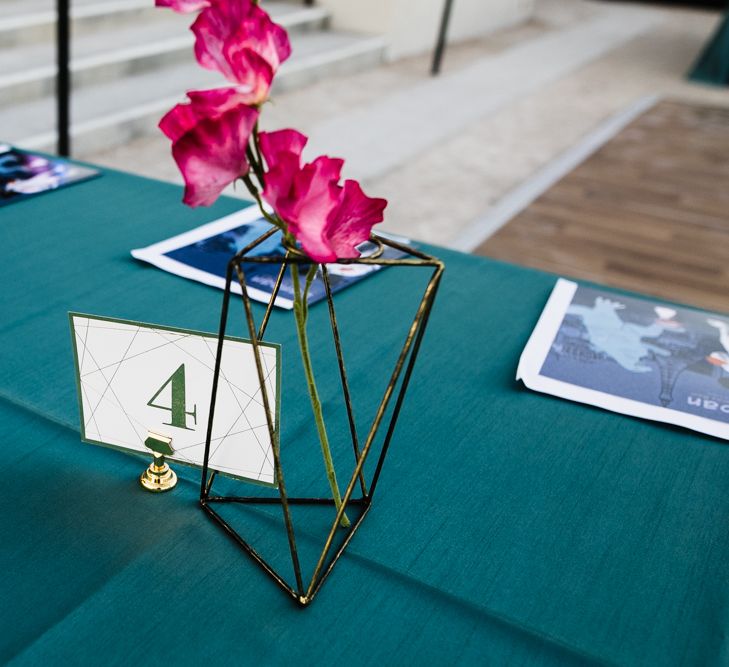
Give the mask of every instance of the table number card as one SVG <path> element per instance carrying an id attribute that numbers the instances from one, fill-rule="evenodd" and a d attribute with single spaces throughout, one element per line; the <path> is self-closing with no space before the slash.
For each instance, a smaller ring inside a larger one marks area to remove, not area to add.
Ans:
<path id="1" fill-rule="evenodd" d="M 90 443 L 150 454 L 144 444 L 149 432 L 171 437 L 174 453 L 166 459 L 202 468 L 204 455 L 213 378 L 218 339 L 216 335 L 116 319 L 71 313 L 70 318 L 74 346 L 81 418 L 82 440 Z M 210 469 L 233 477 L 275 486 L 273 454 L 251 342 L 240 339 L 225 338 L 211 442 Z M 277 425 L 280 387 L 280 346 L 261 343 L 268 398 Z"/>

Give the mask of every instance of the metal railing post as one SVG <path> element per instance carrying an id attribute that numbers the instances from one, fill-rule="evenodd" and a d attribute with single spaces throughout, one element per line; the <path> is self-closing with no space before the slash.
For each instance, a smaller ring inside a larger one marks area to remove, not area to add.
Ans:
<path id="1" fill-rule="evenodd" d="M 448 28 L 453 6 L 453 0 L 445 0 L 445 3 L 442 17 L 435 51 L 431 69 L 431 73 L 434 77 L 440 73 L 441 67 L 447 44 Z"/>
<path id="2" fill-rule="evenodd" d="M 57 153 L 62 156 L 70 156 L 70 92 L 71 84 L 70 61 L 70 0 L 57 0 L 57 25 L 56 36 L 57 66 L 56 89 L 57 115 Z"/>

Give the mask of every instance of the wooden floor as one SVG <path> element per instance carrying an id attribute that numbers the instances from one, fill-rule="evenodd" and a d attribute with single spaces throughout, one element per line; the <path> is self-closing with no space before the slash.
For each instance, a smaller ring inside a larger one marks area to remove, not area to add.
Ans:
<path id="1" fill-rule="evenodd" d="M 565 276 L 594 281 L 711 309 L 729 312 L 729 108 L 714 108 L 664 101 L 649 110 L 553 187 L 476 250 L 480 254 L 549 271 Z"/>

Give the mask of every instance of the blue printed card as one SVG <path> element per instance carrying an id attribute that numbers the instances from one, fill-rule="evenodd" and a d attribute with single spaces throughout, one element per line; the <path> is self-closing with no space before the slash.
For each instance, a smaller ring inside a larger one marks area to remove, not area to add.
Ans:
<path id="1" fill-rule="evenodd" d="M 0 207 L 46 192 L 58 189 L 100 175 L 98 170 L 83 166 L 58 158 L 52 158 L 36 153 L 21 150 L 0 142 Z"/>
<path id="2" fill-rule="evenodd" d="M 649 299 L 629 297 L 559 279 L 520 360 L 517 376 L 531 389 L 633 416 L 674 424 L 729 440 L 729 316 L 663 303 Z"/>
<path id="3" fill-rule="evenodd" d="M 245 209 L 149 247 L 132 251 L 133 256 L 174 274 L 225 290 L 227 267 L 231 257 L 270 230 L 271 226 L 261 215 L 257 207 L 250 206 Z M 280 268 L 279 264 L 251 263 L 243 265 L 248 294 L 253 299 L 266 303 L 270 300 Z M 383 267 L 375 265 L 351 264 L 335 264 L 327 265 L 332 292 L 335 293 L 373 274 Z M 286 251 L 282 243 L 281 233 L 277 232 L 255 248 L 255 256 L 285 256 Z M 276 307 L 289 309 L 293 307 L 294 292 L 291 274 L 286 272 L 275 302 Z M 309 304 L 323 300 L 326 296 L 323 280 L 318 275 L 309 290 Z M 386 246 L 382 256 L 386 259 L 402 257 L 404 253 Z M 231 288 L 240 294 L 240 286 L 235 280 Z M 367 254 L 368 248 L 360 246 L 363 255 Z M 309 267 L 301 266 L 300 270 L 305 274 Z M 393 237 L 379 232 L 380 236 Z M 407 241 L 398 237 L 401 242 Z"/>

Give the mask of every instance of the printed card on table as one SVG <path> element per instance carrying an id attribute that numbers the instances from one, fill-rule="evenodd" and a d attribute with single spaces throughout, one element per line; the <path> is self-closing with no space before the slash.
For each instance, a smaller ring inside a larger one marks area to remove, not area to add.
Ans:
<path id="1" fill-rule="evenodd" d="M 24 200 L 30 197 L 86 180 L 99 175 L 98 170 L 78 165 L 63 159 L 47 157 L 40 154 L 21 150 L 0 142 L 0 206 Z"/>
<path id="2" fill-rule="evenodd" d="M 144 444 L 149 432 L 171 437 L 174 453 L 168 460 L 199 467 L 203 464 L 213 378 L 218 339 L 216 335 L 122 320 L 71 313 L 70 318 L 74 347 L 81 416 L 81 432 L 83 441 L 129 451 L 150 454 Z M 225 338 L 211 442 L 210 468 L 228 476 L 275 486 L 273 453 L 252 345 L 243 339 Z M 277 426 L 280 384 L 280 346 L 262 343 L 260 348 L 266 377 L 267 398 Z"/>
<path id="3" fill-rule="evenodd" d="M 250 207 L 148 247 L 131 251 L 132 256 L 171 273 L 225 290 L 227 267 L 231 257 L 270 230 L 271 226 L 262 216 L 257 207 Z M 246 263 L 243 267 L 249 296 L 253 299 L 265 303 L 270 300 L 281 266 L 275 263 Z M 336 293 L 380 271 L 382 266 L 332 263 L 327 265 L 332 292 Z M 255 256 L 271 256 L 284 258 L 286 251 L 279 231 L 252 251 Z M 288 271 L 284 277 L 274 305 L 286 309 L 293 309 L 294 294 L 292 276 Z M 326 298 L 324 282 L 318 275 L 309 292 L 309 303 L 313 304 Z M 386 246 L 382 257 L 388 259 L 403 257 L 405 253 Z M 358 247 L 364 257 L 376 247 L 369 242 Z M 404 243 L 407 239 L 378 231 L 379 236 Z M 231 289 L 239 295 L 243 292 L 235 279 Z M 304 275 L 309 267 L 303 266 L 299 269 Z"/>
<path id="4" fill-rule="evenodd" d="M 530 389 L 624 414 L 677 425 L 724 439 L 729 439 L 729 316 L 670 304 L 651 299 L 630 297 L 560 279 L 557 283 L 520 359 L 517 376 Z"/>

